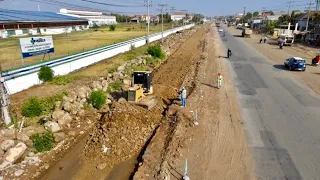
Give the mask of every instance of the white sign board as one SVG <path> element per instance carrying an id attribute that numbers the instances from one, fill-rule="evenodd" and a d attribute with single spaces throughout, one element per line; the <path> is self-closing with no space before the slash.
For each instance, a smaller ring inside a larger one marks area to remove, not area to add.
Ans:
<path id="1" fill-rule="evenodd" d="M 20 38 L 20 46 L 23 59 L 24 58 L 30 57 L 33 56 L 42 55 L 40 54 L 54 53 L 54 46 L 52 36 L 45 36 L 41 37 L 34 37 L 24 38 Z"/>

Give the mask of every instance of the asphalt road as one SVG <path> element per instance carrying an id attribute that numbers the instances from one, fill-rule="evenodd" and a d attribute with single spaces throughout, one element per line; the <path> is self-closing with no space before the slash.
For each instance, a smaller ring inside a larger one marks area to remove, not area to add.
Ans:
<path id="1" fill-rule="evenodd" d="M 238 98 L 242 112 L 249 144 L 249 148 L 254 160 L 255 172 L 257 179 L 269 180 L 294 180 L 303 179 L 307 180 L 320 179 L 320 97 L 317 95 L 305 85 L 298 82 L 288 73 L 283 73 L 284 69 L 280 66 L 274 66 L 268 63 L 265 57 L 243 41 L 241 36 L 232 34 L 224 27 L 227 36 L 221 38 L 226 48 L 232 49 L 232 56 L 229 63 L 233 78 L 233 82 L 238 91 Z"/>

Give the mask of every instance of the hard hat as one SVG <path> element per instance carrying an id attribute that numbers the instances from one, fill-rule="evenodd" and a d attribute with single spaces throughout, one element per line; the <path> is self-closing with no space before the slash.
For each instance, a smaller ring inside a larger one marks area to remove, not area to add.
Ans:
<path id="1" fill-rule="evenodd" d="M 218 75 L 221 75 L 221 73 L 218 73 Z"/>

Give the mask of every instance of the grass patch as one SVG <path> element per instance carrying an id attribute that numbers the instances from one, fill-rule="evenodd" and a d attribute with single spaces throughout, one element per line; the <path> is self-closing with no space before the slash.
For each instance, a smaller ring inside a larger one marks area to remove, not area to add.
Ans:
<path id="1" fill-rule="evenodd" d="M 154 58 L 164 59 L 165 58 L 165 54 L 162 50 L 160 46 L 156 45 L 154 46 L 149 46 L 147 50 L 148 54 L 152 56 Z"/>
<path id="2" fill-rule="evenodd" d="M 38 97 L 32 97 L 25 101 L 21 108 L 22 115 L 26 117 L 36 117 L 41 115 L 45 115 L 50 113 L 54 110 L 55 104 L 58 101 L 62 101 L 64 95 L 67 95 L 67 93 L 65 90 L 64 92 L 56 94 L 56 95 L 51 96 L 41 99 L 36 98 Z"/>
<path id="3" fill-rule="evenodd" d="M 108 73 L 113 73 L 117 71 L 117 67 L 112 67 L 108 69 Z"/>
<path id="4" fill-rule="evenodd" d="M 120 91 L 123 84 L 124 83 L 120 80 L 110 83 L 107 89 L 107 93 L 115 92 Z"/>
<path id="5" fill-rule="evenodd" d="M 134 66 L 130 67 L 132 68 L 132 71 L 147 71 L 148 69 L 148 67 L 144 65 L 136 65 L 138 66 Z"/>
<path id="6" fill-rule="evenodd" d="M 65 85 L 72 82 L 75 78 L 76 79 L 74 76 L 66 75 L 62 76 L 58 75 L 59 76 L 55 76 L 50 82 L 51 84 L 58 85 Z"/>
<path id="7" fill-rule="evenodd" d="M 34 148 L 36 152 L 43 152 L 48 151 L 55 147 L 55 142 L 53 133 L 49 131 L 46 132 L 42 134 L 35 134 L 31 137 L 33 144 L 33 148 Z"/>
<path id="8" fill-rule="evenodd" d="M 38 74 L 39 81 L 40 80 L 44 82 L 51 81 L 53 79 L 54 73 L 52 69 L 50 67 L 46 66 L 42 66 L 39 71 Z"/>

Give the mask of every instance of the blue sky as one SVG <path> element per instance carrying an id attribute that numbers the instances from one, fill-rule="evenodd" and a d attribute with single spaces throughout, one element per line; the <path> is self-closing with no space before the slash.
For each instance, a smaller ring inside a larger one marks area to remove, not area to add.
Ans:
<path id="1" fill-rule="evenodd" d="M 244 7 L 246 7 L 248 11 L 262 11 L 264 6 L 268 11 L 270 9 L 274 11 L 287 11 L 288 7 L 287 0 L 269 0 L 265 1 L 259 0 L 151 0 L 152 2 L 151 12 L 153 14 L 157 13 L 158 4 L 169 4 L 167 8 L 169 13 L 170 6 L 174 6 L 177 12 L 185 9 L 192 13 L 201 13 L 207 16 L 226 15 L 239 13 L 243 12 Z M 118 7 L 95 4 L 87 2 L 80 0 L 5 0 L 0 2 L 0 8 L 6 9 L 23 10 L 38 10 L 38 4 L 39 4 L 41 11 L 48 11 L 57 12 L 61 8 L 67 7 L 58 2 L 70 3 L 72 5 L 77 5 L 82 7 L 86 7 L 105 10 L 105 12 L 122 12 L 128 14 L 140 14 L 146 12 L 146 7 Z M 143 0 L 91 0 L 93 1 L 114 4 L 122 5 L 137 6 L 145 4 Z M 291 9 L 300 9 L 304 10 L 306 8 L 308 0 L 293 0 L 292 7 Z M 49 1 L 52 4 L 48 4 Z"/>

